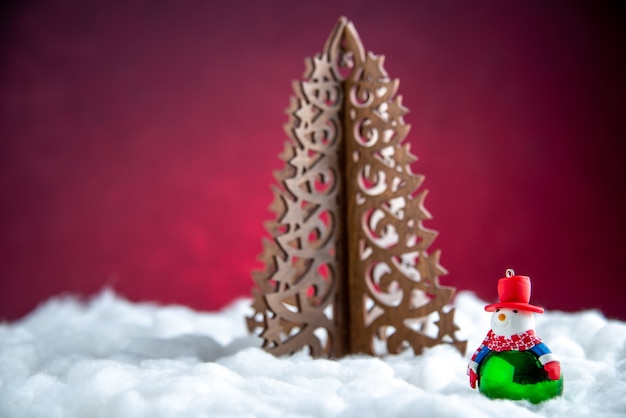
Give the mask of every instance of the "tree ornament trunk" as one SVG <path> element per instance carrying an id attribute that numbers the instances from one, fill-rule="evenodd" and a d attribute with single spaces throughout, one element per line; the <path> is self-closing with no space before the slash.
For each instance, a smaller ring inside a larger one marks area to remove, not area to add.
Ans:
<path id="1" fill-rule="evenodd" d="M 432 218 L 423 205 L 426 190 L 418 191 L 425 177 L 411 173 L 410 164 L 416 160 L 404 142 L 409 130 L 402 117 L 407 111 L 396 94 L 399 82 L 389 78 L 383 66 L 384 57 L 365 52 L 358 35 L 351 22 L 342 17 L 327 41 L 324 52 L 306 60 L 307 68 L 302 82 L 295 82 L 286 131 L 290 138 L 281 157 L 286 165 L 275 176 L 280 186 L 274 188 L 275 199 L 270 207 L 277 217 L 265 225 L 273 240 L 265 242 L 261 259 L 265 264 L 264 270 L 253 274 L 256 285 L 253 304 L 255 314 L 247 319 L 250 331 L 260 330 L 264 348 L 277 355 L 293 353 L 307 347 L 313 356 L 337 357 L 356 353 L 375 354 L 398 353 L 410 348 L 418 355 L 426 347 L 448 342 L 464 353 L 466 344 L 455 337 L 454 311 L 445 308 L 453 296 L 455 289 L 439 285 L 439 276 L 447 273 L 439 263 L 440 251 L 426 252 L 438 233 L 424 227 L 422 222 Z"/>

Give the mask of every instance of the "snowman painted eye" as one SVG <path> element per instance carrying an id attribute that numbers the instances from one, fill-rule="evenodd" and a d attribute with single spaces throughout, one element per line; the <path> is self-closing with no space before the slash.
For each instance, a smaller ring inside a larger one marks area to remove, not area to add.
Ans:
<path id="1" fill-rule="evenodd" d="M 499 307 L 498 310 L 497 308 L 495 312 L 499 312 L 500 311 Z"/>
<path id="2" fill-rule="evenodd" d="M 513 310 L 513 313 L 517 314 L 518 312 L 518 310 Z"/>

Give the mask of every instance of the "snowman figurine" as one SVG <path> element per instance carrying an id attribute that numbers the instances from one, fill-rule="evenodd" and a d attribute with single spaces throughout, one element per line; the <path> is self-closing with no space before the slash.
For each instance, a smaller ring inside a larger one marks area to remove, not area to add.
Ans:
<path id="1" fill-rule="evenodd" d="M 524 399 L 536 403 L 561 395 L 563 390 L 563 380 L 559 361 L 544 343 L 534 333 L 535 322 L 534 313 L 543 313 L 543 308 L 529 304 L 531 288 L 530 277 L 515 275 L 512 269 L 506 269 L 506 278 L 501 278 L 498 283 L 498 295 L 501 302 L 485 306 L 486 312 L 493 312 L 491 320 L 491 329 L 472 357 L 467 371 L 472 389 L 478 387 L 479 391 L 488 397 L 518 400 Z"/>

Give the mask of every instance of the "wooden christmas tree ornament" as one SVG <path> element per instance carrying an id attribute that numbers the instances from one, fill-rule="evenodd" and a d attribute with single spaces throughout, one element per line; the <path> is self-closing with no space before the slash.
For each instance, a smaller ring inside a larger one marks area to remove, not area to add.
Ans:
<path id="1" fill-rule="evenodd" d="M 426 252 L 438 233 L 424 227 L 422 222 L 432 218 L 422 204 L 427 192 L 419 189 L 425 176 L 412 174 L 410 166 L 416 159 L 409 151 L 409 144 L 403 144 L 410 128 L 402 120 L 407 111 L 397 93 L 399 81 L 389 78 L 383 66 L 384 57 L 365 51 L 351 21 L 341 18 L 329 38 L 322 53 L 306 60 L 305 80 L 295 83 L 286 132 L 290 138 L 281 157 L 286 166 L 275 175 L 279 185 L 273 188 L 275 198 L 270 208 L 277 217 L 265 225 L 273 240 L 265 240 L 261 258 L 266 268 L 252 274 L 256 285 L 253 302 L 254 314 L 247 319 L 250 331 L 259 333 L 266 350 L 277 355 L 293 353 L 307 347 L 313 356 L 337 357 L 353 353 L 377 354 L 398 353 L 411 348 L 417 355 L 426 347 L 448 342 L 464 353 L 466 344 L 455 337 L 454 310 L 446 308 L 454 293 L 454 288 L 441 286 L 438 278 L 447 272 L 439 264 L 440 251 Z"/>

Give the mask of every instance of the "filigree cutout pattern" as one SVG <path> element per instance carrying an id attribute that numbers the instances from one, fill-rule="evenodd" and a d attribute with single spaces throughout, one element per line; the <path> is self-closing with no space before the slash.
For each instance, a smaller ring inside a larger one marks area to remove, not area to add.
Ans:
<path id="1" fill-rule="evenodd" d="M 417 355 L 426 347 L 449 342 L 464 352 L 466 343 L 456 339 L 452 310 L 444 310 L 454 294 L 454 288 L 439 286 L 439 276 L 446 273 L 439 263 L 440 251 L 426 252 L 438 233 L 423 226 L 422 221 L 432 218 L 423 206 L 426 190 L 418 191 L 425 177 L 411 173 L 410 164 L 416 160 L 404 142 L 409 130 L 402 118 L 407 112 L 397 94 L 399 81 L 389 78 L 383 66 L 383 57 L 365 52 L 352 23 L 342 17 L 326 44 L 324 52 L 306 60 L 307 68 L 303 81 L 295 83 L 286 131 L 290 138 L 281 156 L 286 166 L 275 175 L 280 186 L 274 188 L 274 201 L 270 208 L 277 217 L 265 225 L 273 240 L 264 242 L 264 252 L 260 258 L 266 269 L 255 273 L 254 316 L 247 319 L 250 331 L 259 329 L 265 349 L 275 354 L 292 353 L 307 347 L 313 356 L 337 357 L 351 353 L 383 354 L 400 352 L 410 347 Z"/>

